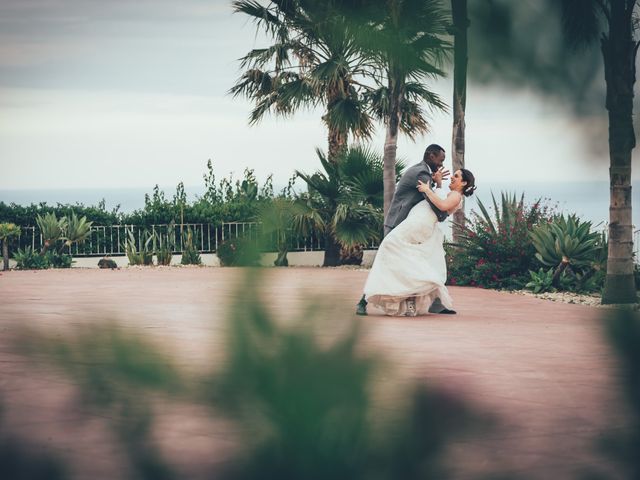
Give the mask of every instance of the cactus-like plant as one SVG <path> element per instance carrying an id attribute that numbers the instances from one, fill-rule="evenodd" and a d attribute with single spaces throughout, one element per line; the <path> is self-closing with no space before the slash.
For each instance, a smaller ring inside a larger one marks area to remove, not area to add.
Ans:
<path id="1" fill-rule="evenodd" d="M 153 261 L 153 248 L 152 248 L 155 237 L 155 233 L 150 233 L 146 230 L 143 231 L 141 239 L 142 246 L 139 250 L 136 246 L 136 239 L 132 229 L 128 229 L 127 232 L 127 237 L 124 247 L 130 265 L 152 265 Z"/>
<path id="2" fill-rule="evenodd" d="M 568 269 L 571 274 L 577 268 L 589 267 L 594 262 L 601 247 L 600 242 L 602 237 L 599 233 L 591 231 L 591 222 L 582 222 L 576 215 L 570 215 L 566 218 L 562 215 L 555 217 L 551 223 L 539 225 L 530 232 L 532 241 L 536 249 L 536 257 L 543 265 L 554 268 L 553 285 L 559 288 L 559 279 L 563 272 Z"/>
<path id="3" fill-rule="evenodd" d="M 541 267 L 538 272 L 529 271 L 531 279 L 525 286 L 526 288 L 531 290 L 536 293 L 552 292 L 556 290 L 552 285 L 554 269 L 545 270 Z"/>

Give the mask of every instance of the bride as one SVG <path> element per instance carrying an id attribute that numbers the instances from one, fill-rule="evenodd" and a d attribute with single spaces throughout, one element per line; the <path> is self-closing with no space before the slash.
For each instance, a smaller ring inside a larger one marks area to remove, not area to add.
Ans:
<path id="1" fill-rule="evenodd" d="M 452 301 L 445 285 L 447 275 L 444 249 L 443 244 L 444 236 L 438 225 L 437 217 L 427 202 L 423 200 L 416 204 L 405 219 L 385 237 L 379 248 L 364 288 L 366 301 L 380 308 L 388 315 L 401 315 L 414 316 L 428 313 L 431 305 L 438 297 L 445 308 L 452 313 Z M 470 196 L 475 189 L 475 178 L 469 170 L 461 169 L 455 172 L 450 181 L 450 191 L 445 199 L 440 198 L 430 187 L 428 183 L 418 182 L 417 189 L 428 196 L 429 200 L 439 209 L 450 214 L 462 207 L 463 196 Z"/>

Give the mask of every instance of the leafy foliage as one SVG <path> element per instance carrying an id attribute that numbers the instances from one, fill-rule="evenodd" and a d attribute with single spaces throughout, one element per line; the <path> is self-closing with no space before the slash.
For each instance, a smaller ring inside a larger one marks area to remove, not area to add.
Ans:
<path id="1" fill-rule="evenodd" d="M 67 218 L 65 217 L 58 219 L 54 213 L 49 213 L 42 216 L 38 214 L 36 221 L 43 239 L 43 246 L 41 254 L 44 254 L 51 247 L 55 247 L 57 243 L 63 239 L 67 225 Z"/>
<path id="2" fill-rule="evenodd" d="M 155 235 L 145 229 L 140 237 L 140 245 L 136 246 L 136 239 L 132 229 L 127 229 L 127 238 L 123 246 L 127 256 L 130 265 L 152 265 L 153 261 L 153 244 Z"/>
<path id="3" fill-rule="evenodd" d="M 257 247 L 256 242 L 251 239 L 244 237 L 236 237 L 225 241 L 219 244 L 218 249 L 216 253 L 222 266 L 255 266 L 259 265 L 260 257 L 260 252 Z"/>
<path id="4" fill-rule="evenodd" d="M 342 247 L 353 247 L 380 239 L 382 230 L 383 164 L 380 155 L 362 146 L 354 146 L 344 152 L 337 163 L 330 162 L 321 151 L 316 151 L 324 171 L 318 171 L 311 175 L 297 172 L 298 176 L 307 184 L 308 193 L 297 198 L 301 209 L 293 221 L 299 231 L 304 232 L 313 228 L 326 235 L 333 235 Z M 398 162 L 396 170 L 399 177 L 404 167 L 403 162 Z"/>
<path id="5" fill-rule="evenodd" d="M 539 268 L 538 272 L 530 271 L 531 281 L 525 285 L 526 288 L 531 290 L 536 293 L 552 292 L 556 290 L 553 284 L 553 269 L 544 270 L 543 268 Z"/>
<path id="6" fill-rule="evenodd" d="M 26 247 L 23 249 L 19 249 L 14 253 L 13 258 L 16 262 L 16 269 L 21 270 L 57 268 L 70 268 L 73 262 L 72 256 L 67 254 L 61 253 L 54 251 L 48 251 L 43 254 L 35 251 L 30 247 Z"/>
<path id="7" fill-rule="evenodd" d="M 83 243 L 90 234 L 91 227 L 93 222 L 87 221 L 87 217 L 78 217 L 75 212 L 72 212 L 70 216 L 66 217 L 65 239 L 64 245 L 68 247 L 75 243 Z"/>
<path id="8" fill-rule="evenodd" d="M 181 265 L 201 265 L 202 263 L 201 257 L 198 251 L 195 247 L 193 243 L 193 233 L 191 229 L 187 228 L 183 235 L 183 250 L 181 260 Z"/>
<path id="9" fill-rule="evenodd" d="M 525 205 L 523 193 L 519 201 L 514 194 L 502 193 L 500 205 L 492 193 L 493 208 L 494 212 L 493 217 L 482 202 L 478 199 L 479 213 L 473 211 L 469 220 L 462 230 L 460 243 L 456 245 L 457 250 L 451 250 L 447 258 L 450 284 L 479 286 L 489 288 L 520 289 L 530 280 L 529 270 L 536 266 L 535 251 L 529 233 L 535 225 L 548 222 L 551 216 L 548 208 L 537 201 L 531 206 Z"/>
<path id="10" fill-rule="evenodd" d="M 20 235 L 21 231 L 20 227 L 12 223 L 0 223 L 0 241 L 8 241 L 12 238 L 14 238 Z"/>
<path id="11" fill-rule="evenodd" d="M 574 275 L 578 273 L 583 276 L 592 271 L 598 257 L 598 253 L 602 251 L 602 245 L 603 237 L 599 233 L 591 231 L 591 222 L 582 222 L 576 215 L 570 215 L 566 218 L 562 215 L 555 217 L 552 222 L 542 225 L 537 225 L 531 232 L 531 238 L 536 249 L 536 257 L 543 265 L 554 268 L 553 284 L 559 288 L 560 276 L 565 272 Z"/>
<path id="12" fill-rule="evenodd" d="M 241 66 L 247 69 L 230 92 L 235 96 L 243 96 L 253 101 L 255 106 L 250 115 L 250 123 L 256 123 L 268 112 L 284 116 L 290 115 L 301 107 L 322 105 L 325 110 L 322 119 L 329 129 L 329 156 L 333 162 L 339 151 L 346 147 L 348 133 L 365 138 L 372 134 L 373 122 L 365 107 L 362 94 L 365 89 L 362 79 L 369 75 L 371 65 L 361 49 L 356 48 L 353 29 L 347 16 L 339 7 L 340 2 L 315 0 L 302 2 L 270 2 L 264 5 L 252 0 L 234 0 L 233 5 L 234 11 L 246 15 L 275 42 L 266 48 L 254 49 L 241 59 Z"/>
<path id="13" fill-rule="evenodd" d="M 26 247 L 23 249 L 18 249 L 14 254 L 13 259 L 17 262 L 16 269 L 20 270 L 35 269 L 46 269 L 51 266 L 49 260 L 46 256 L 34 251 L 31 247 Z"/>

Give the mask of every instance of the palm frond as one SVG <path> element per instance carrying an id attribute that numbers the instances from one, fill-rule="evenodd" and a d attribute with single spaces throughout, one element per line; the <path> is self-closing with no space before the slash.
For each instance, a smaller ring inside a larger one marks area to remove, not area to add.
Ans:
<path id="1" fill-rule="evenodd" d="M 600 32 L 600 25 L 598 13 L 598 2 L 595 0 L 561 0 L 562 22 L 563 32 L 566 39 L 572 47 L 577 48 L 585 47 L 597 39 Z"/>

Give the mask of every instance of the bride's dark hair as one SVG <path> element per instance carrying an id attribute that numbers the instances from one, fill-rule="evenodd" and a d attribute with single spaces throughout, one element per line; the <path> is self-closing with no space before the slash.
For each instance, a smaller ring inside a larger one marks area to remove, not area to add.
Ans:
<path id="1" fill-rule="evenodd" d="M 463 188 L 462 192 L 464 196 L 468 197 L 472 195 L 476 188 L 475 183 L 475 178 L 471 171 L 466 169 L 462 168 L 460 169 L 462 180 L 467 183 Z"/>

